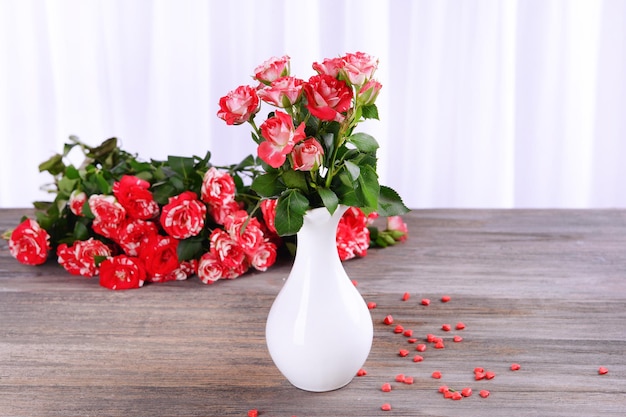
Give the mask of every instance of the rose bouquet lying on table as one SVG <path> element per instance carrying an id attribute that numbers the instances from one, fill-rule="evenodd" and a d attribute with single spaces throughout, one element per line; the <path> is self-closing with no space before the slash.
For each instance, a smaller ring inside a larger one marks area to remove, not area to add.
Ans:
<path id="1" fill-rule="evenodd" d="M 100 285 L 112 289 L 138 288 L 147 282 L 182 280 L 196 274 L 204 284 L 239 277 L 251 269 L 264 271 L 273 264 L 280 251 L 293 254 L 296 244 L 293 236 L 299 229 L 306 208 L 325 206 L 332 212 L 340 204 L 350 205 L 340 222 L 336 235 L 337 249 L 342 260 L 365 256 L 370 246 L 384 247 L 406 239 L 408 231 L 402 219 L 396 214 L 406 211 L 395 191 L 378 185 L 375 169 L 376 141 L 369 135 L 351 133 L 355 125 L 364 118 L 378 118 L 374 102 L 380 88 L 376 81 L 359 76 L 358 65 L 352 65 L 350 74 L 358 79 L 352 83 L 347 76 L 350 59 L 370 63 L 369 55 L 349 55 L 312 65 L 320 73 L 306 82 L 289 76 L 288 57 L 270 59 L 255 70 L 256 88 L 242 86 L 221 99 L 218 116 L 231 125 L 248 122 L 254 127 L 253 138 L 258 144 L 258 157 L 249 156 L 237 164 L 219 167 L 211 165 L 209 152 L 203 157 L 170 156 L 165 161 L 143 161 L 119 147 L 114 137 L 93 148 L 72 137 L 64 150 L 39 166 L 40 171 L 49 172 L 55 180 L 49 191 L 55 195 L 53 202 L 35 202 L 35 219 L 25 217 L 16 228 L 5 233 L 11 255 L 23 264 L 38 265 L 53 257 L 70 273 L 87 277 L 100 276 Z M 259 129 L 253 122 L 261 101 L 283 109 L 271 112 Z M 81 150 L 85 161 L 78 167 L 66 163 L 69 153 L 76 149 Z M 387 218 L 386 229 L 379 230 L 374 221 L 380 214 Z"/>

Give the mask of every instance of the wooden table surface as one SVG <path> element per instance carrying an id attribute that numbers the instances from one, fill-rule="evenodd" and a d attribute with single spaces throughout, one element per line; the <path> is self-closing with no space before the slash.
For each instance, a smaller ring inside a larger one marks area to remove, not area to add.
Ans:
<path id="1" fill-rule="evenodd" d="M 206 286 L 193 276 L 188 281 L 149 285 L 137 290 L 113 292 L 99 287 L 97 280 L 71 276 L 53 263 L 38 267 L 21 266 L 9 255 L 6 241 L 0 242 L 0 416 L 246 416 L 250 409 L 258 409 L 260 416 L 581 416 L 626 415 L 626 210 L 416 210 L 405 217 L 411 236 L 406 243 L 384 250 L 370 250 L 367 257 L 344 263 L 365 299 L 378 304 L 371 312 L 375 331 L 372 351 L 364 367 L 369 372 L 338 391 L 312 394 L 292 387 L 274 367 L 264 342 L 265 317 L 290 268 L 286 262 L 266 272 Z M 427 348 L 420 363 L 413 362 L 414 346 L 381 321 L 388 314 L 422 341 L 429 332 L 445 339 L 445 349 Z M 457 389 L 472 387 L 473 395 L 458 401 L 443 398 L 437 388 L 444 384 Z M 0 210 L 0 231 L 16 225 L 24 210 Z M 495 373 L 493 380 L 474 380 L 473 368 L 482 367 Z M 442 324 L 465 322 L 465 330 L 441 331 Z M 398 373 L 414 377 L 412 385 L 394 382 Z M 392 384 L 392 392 L 380 391 L 386 381 Z M 398 350 L 410 349 L 409 357 L 399 357 Z M 477 394 L 484 388 L 492 394 L 486 399 Z M 443 374 L 440 380 L 430 377 L 436 369 Z M 511 363 L 520 363 L 521 370 L 510 371 Z M 606 375 L 598 375 L 601 365 L 610 369 Z M 392 405 L 392 411 L 381 411 L 384 402 Z M 452 298 L 447 304 L 439 301 L 444 294 Z M 429 306 L 420 305 L 423 297 L 432 300 Z M 454 334 L 464 337 L 460 343 L 452 342 Z M 409 300 L 401 301 L 404 292 L 412 294 Z"/>

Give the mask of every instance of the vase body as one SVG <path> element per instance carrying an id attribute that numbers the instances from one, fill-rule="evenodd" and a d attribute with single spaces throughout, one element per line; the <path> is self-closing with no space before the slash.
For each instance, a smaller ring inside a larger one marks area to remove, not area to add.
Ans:
<path id="1" fill-rule="evenodd" d="M 336 248 L 336 231 L 340 218 L 348 207 L 340 206 L 332 216 L 325 207 L 308 211 L 301 229 L 297 234 L 297 249 L 292 269 L 283 287 L 277 296 L 270 310 L 266 325 L 266 341 L 270 355 L 276 366 L 292 385 L 303 390 L 318 392 L 334 390 L 343 387 L 351 381 L 368 357 L 373 340 L 373 326 L 370 313 L 364 300 L 344 270 Z"/>

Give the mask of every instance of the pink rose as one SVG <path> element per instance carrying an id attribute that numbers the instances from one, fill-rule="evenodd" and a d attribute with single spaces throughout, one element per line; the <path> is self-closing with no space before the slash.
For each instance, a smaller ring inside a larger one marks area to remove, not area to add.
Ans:
<path id="1" fill-rule="evenodd" d="M 397 241 L 405 241 L 408 237 L 408 228 L 406 224 L 403 220 L 401 216 L 391 216 L 387 218 L 387 230 L 392 231 L 392 237 Z"/>
<path id="2" fill-rule="evenodd" d="M 257 92 L 260 99 L 268 103 L 280 108 L 290 107 L 298 101 L 302 90 L 303 80 L 292 77 L 282 77 L 272 82 L 270 86 L 267 86 Z"/>
<path id="3" fill-rule="evenodd" d="M 83 192 L 78 190 L 74 190 L 70 195 L 69 202 L 70 211 L 77 216 L 83 216 L 83 207 L 87 200 L 87 195 Z"/>
<path id="4" fill-rule="evenodd" d="M 152 237 L 157 235 L 158 233 L 157 225 L 153 222 L 139 219 L 130 219 L 118 229 L 117 238 L 117 242 L 125 253 L 130 256 L 138 256 L 142 245 L 148 242 Z"/>
<path id="5" fill-rule="evenodd" d="M 266 241 L 259 245 L 254 252 L 250 258 L 250 262 L 252 267 L 259 271 L 265 271 L 276 262 L 277 250 L 276 245 L 268 241 Z"/>
<path id="6" fill-rule="evenodd" d="M 342 122 L 346 117 L 341 114 L 348 110 L 351 106 L 353 95 L 352 89 L 342 80 L 339 80 L 329 75 L 324 74 L 311 77 L 307 83 L 303 86 L 307 102 L 306 106 L 313 116 L 325 121 L 333 121 Z"/>
<path id="7" fill-rule="evenodd" d="M 126 217 L 126 211 L 113 195 L 91 195 L 88 200 L 89 207 L 95 218 L 92 224 L 92 227 L 95 232 L 103 236 L 116 240 L 117 238 L 118 229 Z"/>
<path id="8" fill-rule="evenodd" d="M 107 245 L 100 241 L 93 238 L 83 241 L 76 241 L 71 247 L 64 243 L 60 244 L 57 249 L 58 262 L 65 270 L 74 275 L 80 275 L 86 277 L 91 277 L 97 275 L 99 270 L 95 263 L 95 257 L 100 256 L 107 257 L 111 256 L 111 250 Z"/>
<path id="9" fill-rule="evenodd" d="M 148 277 L 153 277 L 159 275 L 166 275 L 178 268 L 180 264 L 177 253 L 178 241 L 170 236 L 163 236 L 157 235 L 152 237 L 141 246 L 140 257 L 143 261 Z"/>
<path id="10" fill-rule="evenodd" d="M 292 155 L 293 167 L 295 170 L 306 171 L 317 170 L 323 161 L 324 150 L 322 146 L 315 138 L 312 137 L 295 145 L 291 154 Z"/>
<path id="11" fill-rule="evenodd" d="M 357 101 L 362 105 L 369 105 L 374 104 L 381 89 L 382 85 L 377 81 L 372 79 L 366 82 L 360 89 L 357 97 Z"/>
<path id="12" fill-rule="evenodd" d="M 201 190 L 201 197 L 203 201 L 210 205 L 221 205 L 229 203 L 235 200 L 235 195 L 236 187 L 232 176 L 227 172 L 223 172 L 211 166 L 204 175 Z"/>
<path id="13" fill-rule="evenodd" d="M 318 74 L 323 75 L 323 74 L 331 76 L 334 78 L 337 78 L 341 68 L 346 64 L 342 58 L 325 58 L 322 63 L 313 63 L 312 67 Z"/>
<path id="14" fill-rule="evenodd" d="M 246 271 L 248 267 L 248 262 L 244 251 L 235 240 L 233 240 L 229 234 L 220 228 L 214 229 L 210 236 L 210 252 L 217 257 L 220 261 L 231 273 L 241 271 L 240 275 Z"/>
<path id="15" fill-rule="evenodd" d="M 11 233 L 9 241 L 9 250 L 12 256 L 22 264 L 31 265 L 38 265 L 43 263 L 47 260 L 48 252 L 51 247 L 49 241 L 50 237 L 46 230 L 42 228 L 35 220 L 30 219 L 26 219 L 15 228 Z"/>
<path id="16" fill-rule="evenodd" d="M 353 86 L 361 86 L 371 79 L 378 66 L 378 59 L 375 58 L 365 53 L 359 52 L 354 53 L 348 53 L 343 57 L 344 65 L 341 71 Z"/>
<path id="17" fill-rule="evenodd" d="M 150 183 L 137 177 L 129 175 L 124 175 L 121 179 L 113 184 L 113 193 L 117 200 L 124 208 L 128 216 L 132 218 L 145 220 L 150 219 L 158 215 L 159 211 L 159 206 L 154 200 L 151 192 L 149 191 Z"/>
<path id="18" fill-rule="evenodd" d="M 367 227 L 367 218 L 364 214 L 361 209 L 354 207 L 350 207 L 344 214 L 340 220 L 337 232 L 336 240 L 338 252 L 341 260 L 347 260 L 359 256 L 366 256 L 370 241 L 369 229 Z"/>
<path id="19" fill-rule="evenodd" d="M 280 58 L 274 57 L 267 60 L 255 68 L 254 73 L 254 78 L 264 84 L 268 85 L 279 78 L 290 75 L 290 57 L 286 55 Z"/>
<path id="20" fill-rule="evenodd" d="M 294 129 L 293 122 L 289 115 L 280 111 L 276 111 L 275 116 L 267 119 L 260 127 L 261 133 L 265 140 L 258 147 L 258 154 L 260 158 L 274 168 L 280 167 L 285 161 L 287 156 L 292 150 L 294 145 L 305 138 L 305 124 L 301 123 L 296 130 Z"/>
<path id="21" fill-rule="evenodd" d="M 197 199 L 197 194 L 191 191 L 186 191 L 178 195 L 170 198 L 168 204 L 163 207 L 160 219 L 161 225 L 167 234 L 177 239 L 185 239 L 200 233 L 203 229 L 206 216 L 206 206 Z"/>
<path id="22" fill-rule="evenodd" d="M 141 260 L 135 257 L 129 257 L 125 255 L 120 255 L 104 260 L 100 265 L 100 285 L 108 289 L 117 290 L 132 289 L 142 287 L 145 281 L 146 276 L 146 272 Z"/>
<path id="23" fill-rule="evenodd" d="M 272 233 L 277 234 L 275 226 L 276 208 L 277 203 L 278 199 L 265 199 L 261 201 L 260 206 L 263 218 L 265 223 L 267 227 Z"/>
<path id="24" fill-rule="evenodd" d="M 260 102 L 255 89 L 249 86 L 240 86 L 220 99 L 219 103 L 220 109 L 216 115 L 225 121 L 229 125 L 238 125 L 249 121 L 260 109 Z"/>

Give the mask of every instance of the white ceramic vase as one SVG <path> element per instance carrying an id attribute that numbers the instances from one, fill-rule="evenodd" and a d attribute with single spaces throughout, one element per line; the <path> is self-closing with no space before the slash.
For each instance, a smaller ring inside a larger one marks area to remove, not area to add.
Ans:
<path id="1" fill-rule="evenodd" d="M 295 387 L 308 391 L 320 392 L 338 389 L 349 383 L 366 361 L 371 348 L 373 336 L 373 326 L 370 313 L 364 300 L 344 270 L 336 248 L 336 232 L 340 218 L 348 207 L 340 206 L 332 216 L 325 207 L 309 210 L 305 216 L 303 226 L 297 235 L 297 251 L 292 269 L 283 287 L 277 296 L 270 310 L 266 325 L 266 341 L 270 355 L 278 369 Z"/>

